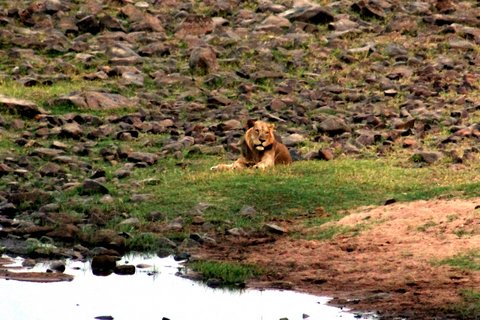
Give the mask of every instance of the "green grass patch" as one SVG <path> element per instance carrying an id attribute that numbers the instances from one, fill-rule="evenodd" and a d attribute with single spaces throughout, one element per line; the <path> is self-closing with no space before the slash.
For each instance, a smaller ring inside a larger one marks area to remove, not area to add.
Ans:
<path id="1" fill-rule="evenodd" d="M 459 254 L 452 257 L 441 260 L 434 264 L 441 265 L 447 265 L 464 270 L 469 270 L 480 271 L 480 250 L 473 250 L 466 253 Z"/>
<path id="2" fill-rule="evenodd" d="M 134 251 L 138 252 L 151 253 L 156 252 L 160 247 L 160 243 L 158 238 L 159 237 L 152 233 L 137 233 L 139 234 L 134 234 L 129 238 L 127 239 L 126 244 L 129 251 Z"/>
<path id="3" fill-rule="evenodd" d="M 166 159 L 151 167 L 133 171 L 129 178 L 119 181 L 114 187 L 117 203 L 132 216 L 142 219 L 151 211 L 161 211 L 170 220 L 182 215 L 187 222 L 194 213 L 194 207 L 200 203 L 209 204 L 201 213 L 207 220 L 219 226 L 257 228 L 267 221 L 279 218 L 292 218 L 300 213 L 307 214 L 314 212 L 315 208 L 322 207 L 331 214 L 331 218 L 311 218 L 306 221 L 307 225 L 315 226 L 338 218 L 337 212 L 365 205 L 382 205 L 386 199 L 394 198 L 398 201 L 409 201 L 453 194 L 457 197 L 460 190 L 463 196 L 476 196 L 479 192 L 479 183 L 466 173 L 451 173 L 447 167 L 425 168 L 401 168 L 385 160 L 365 160 L 343 159 L 330 162 L 313 161 L 309 162 L 298 162 L 289 167 L 277 167 L 271 170 L 263 171 L 247 170 L 239 172 L 210 172 L 209 167 L 218 161 L 212 158 L 205 157 L 186 160 L 183 166 L 178 166 L 175 159 Z M 152 195 L 147 202 L 130 202 L 132 182 L 136 185 L 135 192 Z M 243 206 L 251 206 L 256 209 L 257 215 L 244 217 L 238 213 Z M 330 230 L 324 237 L 340 232 L 347 232 L 344 230 Z M 109 167 L 108 172 L 115 169 Z"/>
<path id="4" fill-rule="evenodd" d="M 263 273 L 261 269 L 255 266 L 251 265 L 236 263 L 230 263 L 210 261 L 196 261 L 188 263 L 188 266 L 193 270 L 202 274 L 204 280 L 213 279 L 219 279 L 224 286 L 237 286 L 245 283 L 247 280 L 260 275 Z"/>
<path id="5" fill-rule="evenodd" d="M 19 83 L 13 80 L 0 78 L 0 94 L 16 98 L 30 100 L 42 106 L 46 107 L 49 100 L 53 98 L 71 93 L 70 92 L 91 89 L 98 89 L 103 87 L 103 83 L 99 81 L 88 81 L 84 80 L 82 81 L 78 80 L 72 81 L 60 81 L 56 82 L 51 85 L 38 85 L 30 87 L 23 86 Z"/>
<path id="6" fill-rule="evenodd" d="M 333 238 L 338 235 L 345 234 L 349 234 L 347 233 L 353 232 L 352 228 L 343 226 L 338 226 L 334 225 L 336 226 L 331 226 L 323 228 L 319 229 L 321 230 L 317 230 L 312 234 L 310 234 L 306 237 L 310 240 L 318 240 L 322 241 L 329 240 Z"/>
<path id="7" fill-rule="evenodd" d="M 417 231 L 424 232 L 425 232 L 431 228 L 436 226 L 437 224 L 437 223 L 433 221 L 429 221 L 417 227 Z"/>
<path id="8" fill-rule="evenodd" d="M 453 313 L 458 315 L 458 319 L 478 319 L 480 315 L 480 292 L 474 290 L 468 289 L 464 289 L 460 291 L 460 295 L 462 299 L 462 301 L 453 305 L 448 307 L 447 310 Z"/>

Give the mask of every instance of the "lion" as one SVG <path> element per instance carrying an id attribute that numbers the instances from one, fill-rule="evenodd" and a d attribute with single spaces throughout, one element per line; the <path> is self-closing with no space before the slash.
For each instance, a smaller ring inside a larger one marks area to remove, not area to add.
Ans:
<path id="1" fill-rule="evenodd" d="M 211 170 L 226 170 L 250 168 L 266 169 L 278 164 L 290 164 L 292 160 L 291 156 L 286 146 L 281 141 L 280 137 L 276 135 L 274 124 L 267 123 L 263 121 L 248 120 L 247 125 L 248 129 L 240 143 L 241 155 L 233 164 L 220 164 L 211 168 Z"/>

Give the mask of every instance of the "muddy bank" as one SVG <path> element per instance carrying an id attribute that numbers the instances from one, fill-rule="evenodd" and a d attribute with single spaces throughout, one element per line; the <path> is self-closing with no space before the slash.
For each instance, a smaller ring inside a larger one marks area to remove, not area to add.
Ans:
<path id="1" fill-rule="evenodd" d="M 341 220 L 319 227 L 343 226 L 356 230 L 327 241 L 299 240 L 288 237 L 261 239 L 239 239 L 214 248 L 207 248 L 198 255 L 209 258 L 254 263 L 272 271 L 264 279 L 248 284 L 254 286 L 288 288 L 316 294 L 326 294 L 334 297 L 333 304 L 344 305 L 358 310 L 375 311 L 384 319 L 404 318 L 409 319 L 474 319 L 477 315 L 456 314 L 453 307 L 461 305 L 461 290 L 480 290 L 478 272 L 458 269 L 447 265 L 437 265 L 440 260 L 462 253 L 478 249 L 479 236 L 477 228 L 480 217 L 477 210 L 480 199 L 465 200 L 438 200 L 397 203 L 386 206 L 367 208 L 351 212 Z M 306 235 L 314 235 L 316 230 L 303 227 L 301 222 L 291 229 Z"/>

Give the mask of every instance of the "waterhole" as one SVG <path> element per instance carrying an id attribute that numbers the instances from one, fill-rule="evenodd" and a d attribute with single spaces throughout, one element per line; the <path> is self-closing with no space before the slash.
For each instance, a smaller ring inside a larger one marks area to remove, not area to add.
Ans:
<path id="1" fill-rule="evenodd" d="M 138 266 L 134 275 L 122 275 L 94 276 L 88 263 L 73 261 L 67 261 L 65 273 L 74 276 L 73 281 L 48 283 L 39 283 L 11 280 L 0 280 L 0 318 L 7 320 L 79 320 L 100 319 L 133 320 L 145 319 L 172 320 L 285 320 L 376 319 L 371 315 L 361 315 L 327 305 L 328 298 L 289 291 L 248 289 L 240 290 L 212 289 L 200 283 L 177 276 L 183 265 L 172 258 L 165 258 L 138 256 L 123 257 L 119 264 L 130 264 Z M 48 266 L 38 263 L 31 271 L 45 271 Z M 17 258 L 17 263 L 21 265 L 21 260 Z"/>

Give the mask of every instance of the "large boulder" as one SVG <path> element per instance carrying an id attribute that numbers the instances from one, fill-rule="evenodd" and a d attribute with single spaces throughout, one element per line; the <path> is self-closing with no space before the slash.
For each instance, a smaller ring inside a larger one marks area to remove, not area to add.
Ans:
<path id="1" fill-rule="evenodd" d="M 49 103 L 54 106 L 61 105 L 72 105 L 78 108 L 84 109 L 99 110 L 106 110 L 119 109 L 133 106 L 136 104 L 134 100 L 131 99 L 118 94 L 98 91 L 85 91 L 81 92 L 73 92 L 67 95 L 56 98 Z"/>
<path id="2" fill-rule="evenodd" d="M 46 111 L 39 107 L 33 102 L 27 100 L 19 99 L 2 95 L 0 95 L 0 111 L 7 111 L 11 113 L 19 115 L 26 118 L 33 118 L 38 115 L 46 113 Z"/>

